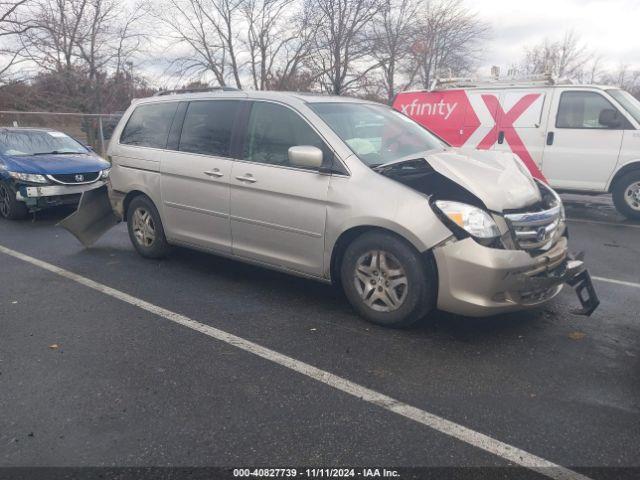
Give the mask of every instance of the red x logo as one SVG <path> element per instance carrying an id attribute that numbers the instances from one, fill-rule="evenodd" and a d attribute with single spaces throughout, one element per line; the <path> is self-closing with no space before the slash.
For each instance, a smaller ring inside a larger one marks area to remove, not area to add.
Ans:
<path id="1" fill-rule="evenodd" d="M 507 112 L 504 111 L 495 95 L 482 95 L 483 100 L 495 122 L 494 126 L 478 145 L 477 149 L 489 150 L 498 140 L 499 136 L 499 131 L 503 132 L 504 138 L 513 152 L 518 155 L 534 177 L 546 182 L 546 179 L 531 156 L 522 140 L 517 133 L 514 126 L 515 121 L 539 98 L 541 94 L 526 94 Z"/>

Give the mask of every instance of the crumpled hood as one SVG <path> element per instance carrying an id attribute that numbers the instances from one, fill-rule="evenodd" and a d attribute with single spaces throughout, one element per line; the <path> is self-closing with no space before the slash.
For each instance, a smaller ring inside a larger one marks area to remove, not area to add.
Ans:
<path id="1" fill-rule="evenodd" d="M 95 172 L 109 168 L 110 164 L 96 155 L 92 154 L 62 154 L 60 155 L 13 156 L 1 157 L 0 163 L 4 163 L 6 170 L 24 173 L 47 174 L 61 174 L 84 173 Z"/>
<path id="2" fill-rule="evenodd" d="M 506 152 L 484 151 L 474 151 L 467 155 L 454 150 L 445 150 L 436 152 L 426 152 L 401 159 L 394 163 L 420 158 L 424 158 L 434 170 L 453 181 L 473 194 L 481 200 L 489 210 L 501 212 L 507 209 L 516 209 L 525 207 L 541 200 L 540 192 L 534 180 L 523 165 L 519 164 L 520 160 L 510 153 Z"/>

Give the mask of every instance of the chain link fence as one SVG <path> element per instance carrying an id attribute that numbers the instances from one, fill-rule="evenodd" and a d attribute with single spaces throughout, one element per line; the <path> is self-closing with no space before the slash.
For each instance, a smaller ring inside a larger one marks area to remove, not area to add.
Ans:
<path id="1" fill-rule="evenodd" d="M 63 132 L 81 142 L 92 147 L 100 156 L 105 156 L 108 143 L 117 124 L 122 115 L 122 111 L 112 114 L 92 114 L 45 112 L 0 111 L 0 127 L 26 127 L 49 128 Z"/>

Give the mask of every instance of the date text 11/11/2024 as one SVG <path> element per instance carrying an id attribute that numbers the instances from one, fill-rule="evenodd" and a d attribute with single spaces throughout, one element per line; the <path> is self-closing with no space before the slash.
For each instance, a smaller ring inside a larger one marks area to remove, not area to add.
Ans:
<path id="1" fill-rule="evenodd" d="M 397 470 L 382 468 L 305 468 L 301 469 L 291 468 L 241 468 L 233 470 L 233 477 L 236 478 L 303 478 L 355 478 L 359 477 L 364 478 L 398 478 L 400 475 Z"/>

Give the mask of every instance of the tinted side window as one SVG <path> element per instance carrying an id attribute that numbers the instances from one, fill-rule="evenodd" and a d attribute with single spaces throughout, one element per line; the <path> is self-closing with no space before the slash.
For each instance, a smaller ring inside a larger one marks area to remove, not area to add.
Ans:
<path id="1" fill-rule="evenodd" d="M 230 100 L 214 100 L 212 101 L 195 101 L 190 103 L 183 124 L 179 147 L 180 151 L 226 157 L 230 156 L 231 139 L 234 121 L 241 102 Z"/>
<path id="2" fill-rule="evenodd" d="M 125 144 L 158 148 L 166 148 L 168 134 L 177 106 L 177 102 L 161 103 L 138 106 L 129 119 L 120 137 L 120 143 Z"/>
<path id="3" fill-rule="evenodd" d="M 329 158 L 329 150 L 319 136 L 300 116 L 290 109 L 276 104 L 264 102 L 255 102 L 252 107 L 243 146 L 243 159 L 261 163 L 289 166 L 288 149 L 293 146 L 308 145 L 317 147 L 323 150 L 325 159 Z"/>
<path id="4" fill-rule="evenodd" d="M 616 110 L 615 107 L 602 96 L 593 92 L 562 92 L 556 122 L 556 128 L 589 129 L 604 129 L 611 128 L 606 125 L 601 124 L 599 120 L 603 110 Z"/>

